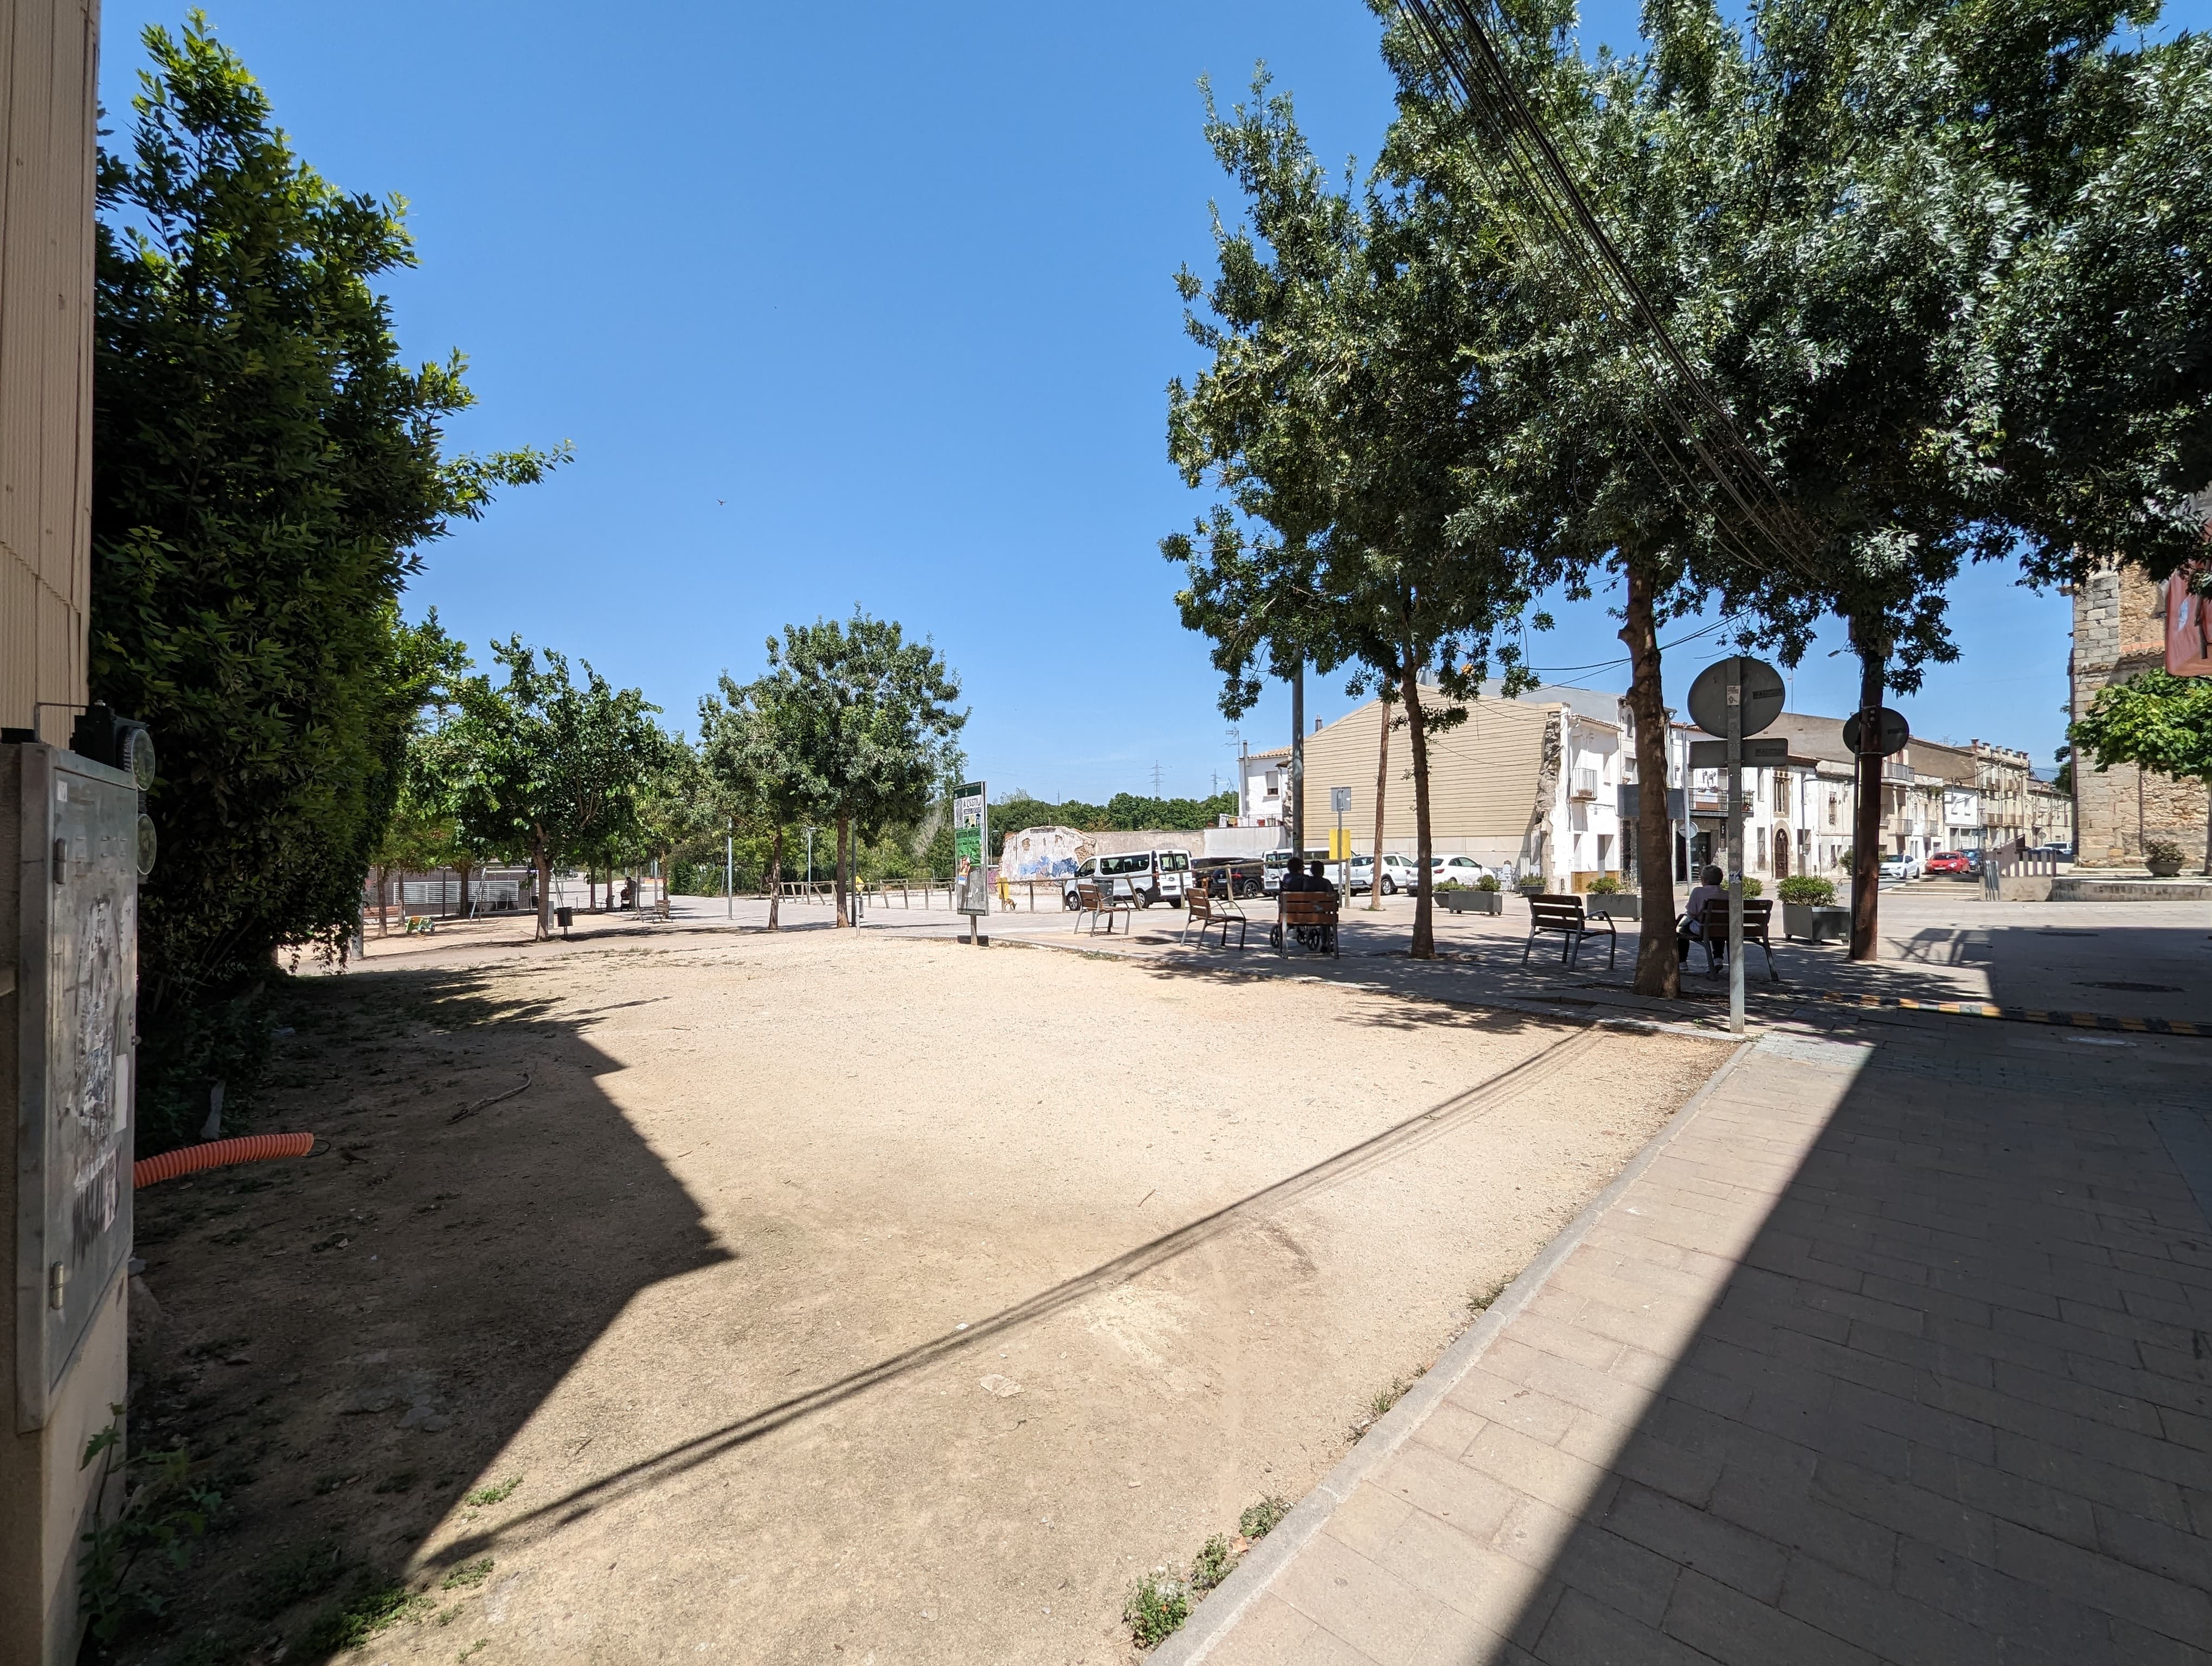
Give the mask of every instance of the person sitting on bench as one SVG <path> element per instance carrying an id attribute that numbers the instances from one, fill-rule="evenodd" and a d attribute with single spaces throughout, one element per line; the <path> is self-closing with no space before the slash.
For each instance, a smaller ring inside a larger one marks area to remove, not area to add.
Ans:
<path id="1" fill-rule="evenodd" d="M 1723 872 L 1717 866 L 1711 866 L 1703 869 L 1699 876 L 1701 883 L 1690 892 L 1678 942 L 1678 961 L 1686 965 L 1692 941 L 1703 938 L 1703 914 L 1708 902 L 1727 900 Z M 1725 960 L 1726 945 L 1714 945 L 1714 964 Z"/>

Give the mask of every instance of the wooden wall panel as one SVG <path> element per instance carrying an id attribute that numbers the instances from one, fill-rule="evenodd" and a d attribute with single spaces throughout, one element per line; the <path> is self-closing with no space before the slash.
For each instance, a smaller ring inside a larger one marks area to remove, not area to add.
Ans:
<path id="1" fill-rule="evenodd" d="M 0 0 L 0 142 L 4 142 L 4 178 L 0 178 L 0 725 L 39 727 L 43 739 L 65 739 L 70 707 L 84 702 L 89 561 L 93 207 L 97 8 L 85 0 Z M 33 719 L 34 704 L 58 702 Z"/>

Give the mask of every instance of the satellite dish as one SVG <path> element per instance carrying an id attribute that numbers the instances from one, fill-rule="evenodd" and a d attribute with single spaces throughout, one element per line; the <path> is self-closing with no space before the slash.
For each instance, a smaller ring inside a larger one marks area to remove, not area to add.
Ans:
<path id="1" fill-rule="evenodd" d="M 1863 727 L 1860 714 L 1855 714 L 1844 723 L 1842 735 L 1844 746 L 1855 756 L 1871 755 L 1887 757 L 1901 751 L 1910 741 L 1909 726 L 1904 715 L 1893 708 L 1879 708 L 1875 745 L 1862 746 Z"/>
<path id="2" fill-rule="evenodd" d="M 1728 726 L 1728 695 L 1732 667 L 1741 685 L 1741 735 L 1748 737 L 1765 730 L 1781 714 L 1785 700 L 1785 685 L 1780 674 L 1765 662 L 1745 656 L 1734 656 L 1710 666 L 1698 676 L 1689 692 L 1687 703 L 1693 722 L 1708 734 L 1725 737 Z"/>

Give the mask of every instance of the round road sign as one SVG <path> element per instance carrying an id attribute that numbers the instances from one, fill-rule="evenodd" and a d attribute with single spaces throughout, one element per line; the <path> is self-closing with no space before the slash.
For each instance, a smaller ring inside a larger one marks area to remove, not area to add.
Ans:
<path id="1" fill-rule="evenodd" d="M 1782 713 L 1786 689 L 1779 672 L 1765 662 L 1745 656 L 1735 656 L 1708 666 L 1692 684 L 1687 703 L 1693 721 L 1709 735 L 1726 736 L 1728 696 L 1732 666 L 1741 684 L 1741 736 L 1748 737 L 1764 731 Z"/>
<path id="2" fill-rule="evenodd" d="M 1870 747 L 1862 747 L 1862 715 L 1856 713 L 1844 722 L 1842 735 L 1846 748 L 1856 756 L 1870 752 L 1877 756 L 1891 756 L 1902 750 L 1909 743 L 1910 733 L 1906 719 L 1894 708 L 1879 708 L 1876 744 Z"/>

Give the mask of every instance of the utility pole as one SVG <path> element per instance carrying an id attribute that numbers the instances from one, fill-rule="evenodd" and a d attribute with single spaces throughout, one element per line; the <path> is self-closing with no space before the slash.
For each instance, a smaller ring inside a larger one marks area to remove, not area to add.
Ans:
<path id="1" fill-rule="evenodd" d="M 733 851 L 733 818 L 726 824 L 726 899 L 727 917 L 734 919 Z"/>
<path id="2" fill-rule="evenodd" d="M 1289 817 L 1292 854 L 1302 860 L 1305 848 L 1304 830 L 1304 664 L 1302 653 L 1291 680 L 1291 692 L 1293 734 L 1290 767 Z"/>
<path id="3" fill-rule="evenodd" d="M 1726 706 L 1727 817 L 1728 867 L 1729 1032 L 1741 1035 L 1745 1028 L 1743 850 L 1744 808 L 1742 789 L 1743 723 L 1743 656 L 1733 654 L 1729 662 Z"/>

